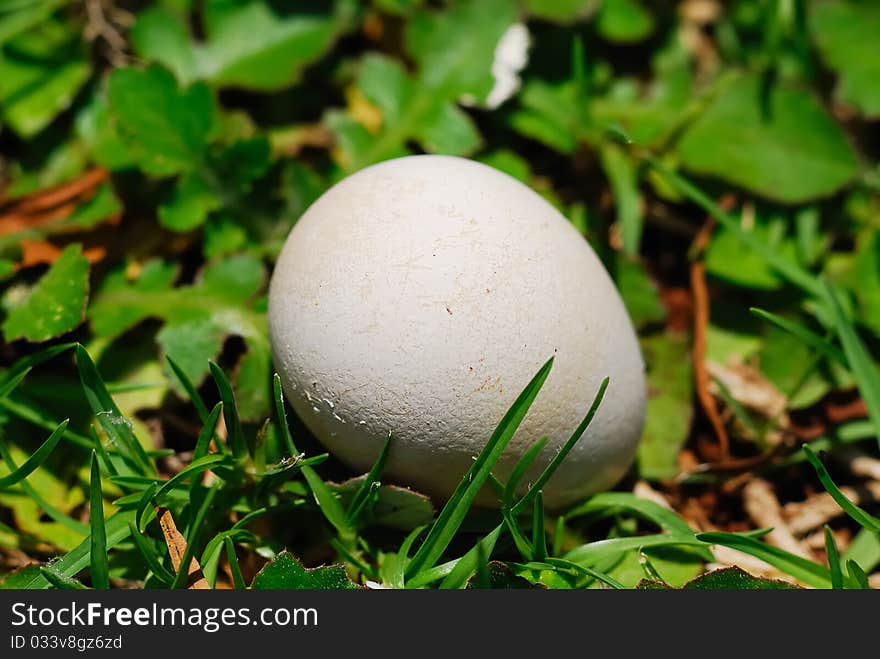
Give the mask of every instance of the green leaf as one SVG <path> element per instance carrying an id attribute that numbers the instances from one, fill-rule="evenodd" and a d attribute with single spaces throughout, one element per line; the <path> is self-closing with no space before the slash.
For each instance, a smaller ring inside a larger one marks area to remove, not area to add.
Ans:
<path id="1" fill-rule="evenodd" d="M 112 112 L 117 121 L 120 134 L 128 143 L 143 170 L 155 175 L 164 176 L 194 170 L 203 162 L 205 150 L 217 121 L 217 107 L 211 91 L 205 84 L 197 83 L 181 91 L 171 73 L 156 65 L 144 70 L 124 68 L 114 70 L 108 81 L 108 96 Z"/>
<path id="2" fill-rule="evenodd" d="M 469 115 L 454 104 L 449 103 L 439 106 L 434 113 L 426 115 L 421 125 L 415 132 L 415 136 L 429 152 L 463 156 L 473 153 L 482 145 L 482 139 L 474 122 Z"/>
<path id="3" fill-rule="evenodd" d="M 765 102 L 762 96 L 761 82 L 757 76 L 742 76 L 733 82 L 687 130 L 676 147 L 684 166 L 695 172 L 715 176 L 776 201 L 798 203 L 830 195 L 851 180 L 857 172 L 857 158 L 843 131 L 825 111 L 811 93 L 777 84 L 772 87 Z"/>
<path id="4" fill-rule="evenodd" d="M 467 587 L 470 579 L 478 569 L 479 562 L 487 562 L 491 555 L 504 527 L 503 525 L 499 525 L 483 538 L 461 558 L 457 562 L 455 566 L 443 580 L 440 585 L 440 589 L 459 589 Z"/>
<path id="5" fill-rule="evenodd" d="M 594 0 L 524 0 L 523 4 L 529 16 L 561 23 L 570 23 L 590 16 L 596 10 L 596 4 Z"/>
<path id="6" fill-rule="evenodd" d="M 642 6 L 638 0 L 603 0 L 597 17 L 596 28 L 600 35 L 611 41 L 626 43 L 640 41 L 650 35 L 653 30 L 654 24 L 652 15 Z"/>
<path id="7" fill-rule="evenodd" d="M 503 34 L 517 19 L 517 4 L 511 0 L 457 0 L 443 10 L 420 10 L 411 17 L 406 26 L 404 37 L 407 51 L 416 64 L 416 72 L 409 76 L 398 63 L 378 55 L 367 55 L 359 71 L 358 84 L 365 97 L 382 111 L 382 123 L 375 135 L 351 116 L 337 112 L 329 112 L 324 119 L 338 137 L 340 164 L 350 172 L 387 158 L 406 154 L 408 141 L 418 141 L 427 151 L 463 155 L 469 154 L 480 145 L 481 139 L 472 120 L 455 105 L 464 97 L 483 102 L 495 84 L 492 70 L 495 49 Z"/>
<path id="8" fill-rule="evenodd" d="M 880 6 L 873 2 L 824 0 L 807 4 L 811 35 L 815 38 L 822 57 L 839 76 L 835 94 L 838 100 L 856 107 L 866 116 L 872 118 L 880 117 L 880 62 L 876 56 L 876 39 L 880 29 Z"/>
<path id="9" fill-rule="evenodd" d="M 626 308 L 634 325 L 638 329 L 642 329 L 650 324 L 663 322 L 666 318 L 666 309 L 661 300 L 657 286 L 649 276 L 642 262 L 638 259 L 629 258 L 620 253 L 615 263 L 615 281 L 622 297 Z"/>
<path id="10" fill-rule="evenodd" d="M 284 551 L 267 564 L 254 578 L 251 588 L 255 590 L 290 589 L 355 589 L 359 587 L 349 580 L 343 566 L 328 566 L 309 569 L 304 568 L 301 563 L 288 552 Z"/>
<path id="11" fill-rule="evenodd" d="M 611 185 L 617 211 L 616 220 L 620 228 L 624 252 L 631 257 L 639 253 L 643 222 L 643 204 L 639 189 L 636 165 L 619 145 L 608 142 L 600 150 L 602 165 Z"/>
<path id="12" fill-rule="evenodd" d="M 678 472 L 677 459 L 679 450 L 688 436 L 693 412 L 693 384 L 690 348 L 685 336 L 672 333 L 666 333 L 644 338 L 641 342 L 643 354 L 647 365 L 648 395 L 645 429 L 637 452 L 637 462 L 640 475 L 650 479 L 660 479 L 672 477 Z"/>
<path id="13" fill-rule="evenodd" d="M 706 272 L 714 276 L 739 286 L 762 290 L 774 290 L 783 286 L 784 280 L 770 264 L 758 254 L 740 241 L 737 235 L 725 229 L 721 229 L 714 234 L 706 253 L 705 262 Z M 780 258 L 796 263 L 796 243 L 785 236 L 787 222 L 782 218 L 775 218 L 768 222 L 759 221 L 750 227 L 742 230 L 775 250 Z"/>
<path id="14" fill-rule="evenodd" d="M 169 229 L 179 232 L 185 232 L 193 230 L 203 224 L 211 212 L 221 207 L 222 202 L 210 185 L 203 177 L 195 173 L 191 173 L 182 177 L 177 183 L 169 199 L 159 206 L 158 212 L 160 224 Z"/>
<path id="15" fill-rule="evenodd" d="M 0 490 L 11 487 L 23 480 L 36 469 L 40 467 L 50 455 L 62 438 L 70 419 L 65 419 L 52 433 L 38 449 L 34 451 L 28 459 L 19 467 L 6 476 L 0 477 Z M 0 442 L 5 440 L 0 436 Z"/>
<path id="16" fill-rule="evenodd" d="M 253 447 L 249 446 L 245 438 L 238 413 L 233 390 L 224 372 L 217 364 L 212 361 L 209 366 L 221 400 L 223 404 L 223 414 L 228 435 L 228 441 L 234 457 L 241 458 L 249 453 L 253 454 Z"/>
<path id="17" fill-rule="evenodd" d="M 91 73 L 91 67 L 86 57 L 86 49 L 79 32 L 54 21 L 46 21 L 8 41 L 0 47 L 0 115 L 20 137 L 27 139 L 41 132 L 61 112 L 68 108 Z"/>
<path id="18" fill-rule="evenodd" d="M 797 587 L 783 581 L 767 579 L 753 576 L 735 566 L 713 570 L 698 577 L 683 586 L 683 590 L 781 590 L 796 589 Z"/>
<path id="19" fill-rule="evenodd" d="M 305 465 L 301 471 L 321 511 L 327 520 L 337 531 L 341 536 L 350 537 L 353 532 L 348 523 L 346 512 L 336 495 L 311 466 Z M 276 372 L 273 377 L 273 389 L 275 405 L 276 418 L 279 425 L 284 443 L 291 455 L 296 457 L 299 453 L 295 446 L 287 423 L 280 377 Z"/>
<path id="20" fill-rule="evenodd" d="M 79 325 L 84 317 L 88 294 L 89 262 L 82 254 L 80 246 L 76 244 L 67 247 L 38 283 L 13 306 L 3 324 L 3 333 L 7 341 L 23 338 L 33 342 L 41 342 L 68 332 Z"/>
<path id="21" fill-rule="evenodd" d="M 843 510 L 862 527 L 874 533 L 880 533 L 880 519 L 871 515 L 848 499 L 835 484 L 823 463 L 808 444 L 804 444 L 802 448 L 807 458 L 816 471 L 821 483 L 825 489 Z"/>
<path id="22" fill-rule="evenodd" d="M 804 583 L 817 588 L 831 588 L 830 571 L 823 566 L 773 546 L 749 536 L 722 532 L 707 532 L 696 535 L 698 539 L 709 544 L 718 544 L 745 552 L 768 563 Z"/>
<path id="23" fill-rule="evenodd" d="M 880 335 L 880 231 L 868 231 L 859 242 L 855 265 L 855 275 L 858 283 L 853 287 L 860 311 L 860 319 L 878 335 Z"/>
<path id="24" fill-rule="evenodd" d="M 265 314 L 253 300 L 265 283 L 265 271 L 261 261 L 253 256 L 240 255 L 215 262 L 206 267 L 193 285 L 173 287 L 177 272 L 174 266 L 156 261 L 145 263 L 138 280 L 129 283 L 122 268 L 104 278 L 103 287 L 97 292 L 89 308 L 89 318 L 96 335 L 112 340 L 146 318 L 157 318 L 166 322 L 156 337 L 164 354 L 172 358 L 181 372 L 197 387 L 209 371 L 208 360 L 216 359 L 226 338 L 231 335 L 243 336 L 252 359 L 237 383 L 240 398 L 248 403 L 239 410 L 245 419 L 258 418 L 268 412 L 269 397 L 267 392 L 270 372 L 270 351 Z M 257 387 L 261 390 L 257 393 L 241 391 L 244 385 Z"/>
<path id="25" fill-rule="evenodd" d="M 824 530 L 826 549 L 831 577 L 832 589 L 842 589 L 844 586 L 840 557 L 830 527 L 825 523 Z"/>
<path id="26" fill-rule="evenodd" d="M 60 574 L 66 577 L 73 577 L 90 564 L 92 541 L 90 536 L 76 547 L 53 563 L 53 568 Z M 106 550 L 111 549 L 127 538 L 129 534 L 128 523 L 134 519 L 135 511 L 121 511 L 105 520 Z M 51 585 L 38 569 L 21 576 L 15 580 L 15 587 L 21 589 L 47 589 Z"/>
<path id="27" fill-rule="evenodd" d="M 490 474 L 493 467 L 522 421 L 548 375 L 553 363 L 552 356 L 539 370 L 507 411 L 490 438 L 449 499 L 407 568 L 406 574 L 408 578 L 433 567 L 455 535 L 474 499 Z"/>
<path id="28" fill-rule="evenodd" d="M 94 416 L 99 422 L 115 448 L 122 452 L 127 465 L 132 469 L 133 473 L 142 475 L 154 472 L 152 464 L 143 447 L 135 435 L 129 420 L 122 416 L 117 406 L 108 392 L 105 384 L 87 351 L 81 345 L 77 345 L 76 350 L 77 366 L 85 396 Z"/>
<path id="29" fill-rule="evenodd" d="M 230 86 L 262 91 L 280 90 L 298 81 L 305 67 L 328 50 L 337 36 L 348 24 L 346 3 L 338 2 L 333 12 L 302 11 L 278 13 L 279 6 L 256 0 L 207 0 L 201 15 L 203 19 L 204 43 L 193 44 L 186 25 L 187 18 L 164 8 L 153 8 L 141 13 L 132 31 L 132 44 L 140 57 L 159 62 L 171 69 L 184 84 L 202 78 L 221 88 Z"/>
<path id="30" fill-rule="evenodd" d="M 87 587 L 75 578 L 64 576 L 48 565 L 39 566 L 40 573 L 54 588 L 64 590 L 87 590 Z"/>
<path id="31" fill-rule="evenodd" d="M 878 441 L 880 443 L 880 371 L 875 364 L 870 354 L 843 310 L 839 293 L 831 284 L 825 281 L 825 300 L 827 309 L 831 314 L 832 321 L 845 354 L 848 366 L 855 379 L 868 411 L 868 415 L 874 425 Z"/>
<path id="32" fill-rule="evenodd" d="M 103 498 L 100 472 L 96 453 L 93 451 L 91 456 L 90 497 L 90 567 L 92 586 L 97 589 L 109 589 L 109 569 L 107 540 L 103 507 Z"/>

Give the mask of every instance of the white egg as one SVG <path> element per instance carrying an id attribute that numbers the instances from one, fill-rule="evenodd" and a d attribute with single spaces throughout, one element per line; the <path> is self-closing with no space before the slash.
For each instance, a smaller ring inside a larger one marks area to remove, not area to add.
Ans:
<path id="1" fill-rule="evenodd" d="M 358 471 L 370 468 L 390 431 L 394 437 L 384 480 L 413 487 L 442 500 L 450 495 L 513 401 L 549 357 L 556 357 L 550 375 L 493 473 L 503 480 L 530 444 L 547 435 L 550 441 L 528 475 L 532 480 L 562 446 L 586 413 L 604 377 L 611 377 L 604 400 L 589 429 L 543 489 L 546 504 L 555 509 L 616 484 L 632 462 L 643 426 L 646 390 L 643 362 L 634 329 L 612 280 L 587 242 L 554 207 L 524 184 L 488 166 L 462 158 L 428 155 L 389 160 L 355 173 L 329 189 L 308 210 L 291 231 L 273 273 L 269 295 L 269 330 L 276 365 L 291 405 L 305 424 L 334 455 Z M 494 497 L 485 487 L 478 503 L 492 506 Z"/>

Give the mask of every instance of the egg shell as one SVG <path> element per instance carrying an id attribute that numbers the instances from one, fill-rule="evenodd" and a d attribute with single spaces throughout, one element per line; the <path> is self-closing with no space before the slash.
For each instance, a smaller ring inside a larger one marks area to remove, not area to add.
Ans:
<path id="1" fill-rule="evenodd" d="M 570 436 L 587 411 L 604 377 L 611 382 L 591 426 L 544 488 L 546 505 L 556 509 L 614 485 L 632 463 L 643 426 L 646 388 L 643 363 L 635 331 L 613 282 L 589 244 L 553 206 L 520 181 L 481 163 L 457 157 L 422 155 L 385 161 L 348 176 L 316 200 L 291 231 L 275 267 L 269 291 L 269 331 L 275 361 L 287 398 L 302 421 L 333 454 L 357 471 L 368 470 L 391 431 L 394 438 L 383 480 L 410 486 L 443 501 L 452 492 L 513 401 L 547 359 L 555 356 L 553 368 L 530 410 L 493 472 L 503 480 L 524 451 L 544 435 L 550 439 L 525 480 L 534 479 Z M 497 499 L 484 487 L 477 504 L 497 506 Z"/>

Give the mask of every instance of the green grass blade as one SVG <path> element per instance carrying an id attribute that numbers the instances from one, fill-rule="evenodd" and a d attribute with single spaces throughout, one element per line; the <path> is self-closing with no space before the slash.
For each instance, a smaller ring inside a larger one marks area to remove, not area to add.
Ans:
<path id="1" fill-rule="evenodd" d="M 276 415 L 284 443 L 290 455 L 295 456 L 300 454 L 294 443 L 287 423 L 283 400 L 283 391 L 280 377 L 277 372 L 273 374 L 273 391 L 276 409 Z"/>
<path id="2" fill-rule="evenodd" d="M 46 441 L 38 448 L 34 452 L 19 468 L 13 470 L 10 462 L 11 473 L 3 477 L 0 477 L 0 490 L 8 488 L 18 483 L 26 478 L 31 473 L 42 465 L 52 452 L 60 441 L 69 423 L 69 419 L 65 419 L 52 433 Z M 0 436 L 0 442 L 5 441 Z"/>
<path id="3" fill-rule="evenodd" d="M 112 476 L 118 476 L 118 471 L 109 454 L 106 450 L 93 424 L 90 427 L 90 433 L 93 441 L 94 449 L 97 453 L 100 460 L 108 474 Z"/>
<path id="4" fill-rule="evenodd" d="M 689 531 L 688 535 L 672 533 L 612 538 L 597 541 L 582 545 L 569 551 L 563 558 L 583 567 L 591 567 L 600 563 L 614 562 L 622 558 L 625 553 L 650 547 L 680 546 L 705 547 L 693 533 Z"/>
<path id="5" fill-rule="evenodd" d="M 348 525 L 346 512 L 337 498 L 313 468 L 305 464 L 301 471 L 323 515 L 341 536 L 351 537 L 354 532 Z M 293 441 L 287 421 L 280 378 L 276 372 L 273 378 L 273 389 L 274 393 L 277 419 L 284 443 L 292 456 L 300 455 Z"/>
<path id="6" fill-rule="evenodd" d="M 359 522 L 368 510 L 370 502 L 375 503 L 375 497 L 379 483 L 379 479 L 384 469 L 392 442 L 392 434 L 389 433 L 378 457 L 351 502 L 346 518 L 346 525 L 350 528 L 356 528 Z"/>
<path id="7" fill-rule="evenodd" d="M 61 590 L 88 590 L 88 588 L 78 580 L 72 577 L 65 576 L 54 570 L 52 566 L 42 565 L 39 569 L 42 576 L 55 588 Z"/>
<path id="8" fill-rule="evenodd" d="M 823 296 L 822 286 L 818 278 L 796 264 L 781 256 L 778 250 L 758 239 L 750 233 L 744 230 L 737 220 L 718 206 L 712 199 L 683 177 L 670 169 L 652 155 L 645 155 L 644 159 L 655 170 L 680 194 L 698 205 L 727 230 L 753 251 L 763 258 L 765 262 L 791 283 L 812 295 L 819 297 Z"/>
<path id="9" fill-rule="evenodd" d="M 396 554 L 393 565 L 388 571 L 387 581 L 392 588 L 401 589 L 406 587 L 404 575 L 406 567 L 409 561 L 409 556 L 412 546 L 425 529 L 427 525 L 420 525 L 412 530 L 406 537 L 402 543 Z"/>
<path id="10" fill-rule="evenodd" d="M 193 460 L 194 462 L 208 454 L 211 439 L 214 437 L 216 427 L 219 416 L 222 410 L 222 402 L 218 402 L 204 420 L 202 429 L 198 437 L 193 453 Z M 221 450 L 226 447 L 217 441 L 217 445 Z"/>
<path id="11" fill-rule="evenodd" d="M 817 588 L 831 588 L 831 576 L 828 568 L 754 538 L 734 533 L 718 532 L 707 532 L 696 535 L 699 540 L 709 544 L 717 544 L 742 551 L 766 562 L 804 583 Z"/>
<path id="12" fill-rule="evenodd" d="M 161 564 L 161 560 L 158 553 L 143 534 L 138 529 L 133 521 L 129 523 L 129 530 L 133 541 L 137 549 L 143 558 L 150 571 L 165 585 L 170 586 L 174 580 L 174 575 Z"/>
<path id="13" fill-rule="evenodd" d="M 807 346 L 811 347 L 821 354 L 842 364 L 847 366 L 847 360 L 844 354 L 829 341 L 800 324 L 796 323 L 776 314 L 757 308 L 751 307 L 750 312 L 754 315 L 775 325 L 798 339 Z"/>
<path id="14" fill-rule="evenodd" d="M 866 574 L 859 564 L 852 560 L 847 560 L 846 564 L 849 577 L 855 584 L 858 589 L 870 589 L 870 585 Z"/>
<path id="15" fill-rule="evenodd" d="M 50 432 L 54 431 L 59 422 L 45 414 L 30 401 L 23 401 L 16 396 L 0 399 L 0 408 L 14 416 L 26 422 Z M 64 436 L 73 444 L 88 451 L 94 447 L 91 439 L 68 428 Z"/>
<path id="16" fill-rule="evenodd" d="M 411 578 L 422 570 L 432 568 L 443 553 L 460 526 L 475 497 L 485 482 L 489 474 L 522 421 L 548 375 L 553 363 L 552 357 L 541 368 L 511 406 L 498 425 L 484 448 L 465 475 L 443 509 L 407 568 L 407 578 Z"/>
<path id="17" fill-rule="evenodd" d="M 227 536 L 224 539 L 225 550 L 231 573 L 234 587 L 237 590 L 243 590 L 247 588 L 240 567 L 237 555 L 235 551 L 234 544 L 231 538 Z"/>
<path id="18" fill-rule="evenodd" d="M 444 578 L 439 587 L 443 589 L 458 589 L 465 588 L 470 577 L 476 573 L 481 562 L 488 560 L 503 530 L 504 525 L 499 525 L 478 542 L 458 561 L 450 573 Z"/>
<path id="19" fill-rule="evenodd" d="M 556 568 L 569 569 L 605 583 L 615 589 L 625 589 L 624 585 L 606 573 L 596 570 L 590 567 L 578 564 L 564 559 L 556 558 L 548 558 L 543 562 L 548 565 Z"/>
<path id="20" fill-rule="evenodd" d="M 171 368 L 176 378 L 187 393 L 199 416 L 203 425 L 207 422 L 208 416 L 207 408 L 201 396 L 189 377 L 185 373 L 170 356 L 166 355 L 166 360 Z"/>
<path id="21" fill-rule="evenodd" d="M 512 471 L 504 488 L 502 496 L 502 509 L 510 509 L 516 493 L 516 489 L 527 471 L 532 464 L 546 445 L 549 438 L 545 436 L 532 444 L 520 458 Z"/>
<path id="22" fill-rule="evenodd" d="M 107 541 L 104 515 L 103 510 L 103 498 L 97 454 L 93 450 L 91 461 L 90 484 L 90 528 L 91 532 L 90 539 L 91 546 L 90 551 L 90 565 L 92 586 L 97 589 L 109 589 L 109 567 Z"/>
<path id="23" fill-rule="evenodd" d="M 130 462 L 140 474 L 155 473 L 154 468 L 142 445 L 132 431 L 129 420 L 124 417 L 110 396 L 96 367 L 86 350 L 79 343 L 76 347 L 77 365 L 84 393 L 93 413 L 115 446 L 126 452 Z"/>
<path id="24" fill-rule="evenodd" d="M 26 479 L 20 481 L 18 485 L 52 520 L 84 536 L 89 535 L 89 527 L 65 514 L 46 501 L 39 492 L 28 483 Z M 0 433 L 0 457 L 9 465 L 10 469 L 15 470 L 16 466 L 11 454 L 6 445 L 1 432 Z"/>
<path id="25" fill-rule="evenodd" d="M 225 463 L 229 463 L 230 459 L 227 455 L 212 454 L 203 457 L 198 460 L 193 462 L 162 484 L 154 496 L 154 499 L 157 499 L 171 490 L 188 478 L 192 478 L 221 464 Z M 197 479 L 192 482 L 197 482 Z"/>
<path id="26" fill-rule="evenodd" d="M 868 410 L 868 415 L 874 426 L 876 436 L 880 443 L 880 373 L 874 363 L 870 354 L 843 310 L 838 293 L 830 283 L 825 280 L 825 299 L 846 358 L 850 370 L 856 382 L 860 393 Z"/>
<path id="27" fill-rule="evenodd" d="M 53 564 L 53 568 L 62 575 L 69 577 L 75 576 L 83 569 L 89 566 L 91 555 L 91 537 L 85 539 L 81 544 L 66 554 Z M 105 524 L 106 536 L 106 546 L 108 550 L 113 548 L 128 537 L 129 533 L 128 522 L 134 519 L 134 511 L 120 511 L 107 519 Z M 36 576 L 21 587 L 24 589 L 47 589 L 51 585 L 42 574 Z"/>
<path id="28" fill-rule="evenodd" d="M 158 482 L 154 481 L 147 488 L 142 495 L 136 509 L 136 523 L 139 530 L 143 532 L 151 520 L 156 517 L 156 512 L 153 503 L 153 499 L 159 487 Z"/>
<path id="29" fill-rule="evenodd" d="M 205 520 L 222 482 L 217 479 L 208 489 L 189 526 L 188 533 L 186 539 L 187 545 L 181 560 L 179 568 L 172 585 L 172 589 L 178 589 L 186 585 L 189 574 L 189 567 L 196 550 L 196 546 L 204 526 Z"/>
<path id="30" fill-rule="evenodd" d="M 802 448 L 808 460 L 816 471 L 819 479 L 826 490 L 840 507 L 854 520 L 864 528 L 876 533 L 880 533 L 880 519 L 874 517 L 848 499 L 836 485 L 822 462 L 809 445 L 804 444 Z"/>
<path id="31" fill-rule="evenodd" d="M 532 560 L 537 561 L 542 561 L 546 559 L 548 555 L 546 539 L 546 534 L 544 528 L 544 507 L 542 491 L 538 491 L 534 500 L 534 507 L 532 529 Z"/>
<path id="32" fill-rule="evenodd" d="M 254 447 L 249 447 L 244 435 L 237 409 L 234 394 L 230 382 L 221 368 L 211 360 L 209 364 L 212 375 L 217 387 L 223 406 L 223 413 L 226 426 L 229 445 L 233 454 L 237 458 L 243 458 Z"/>
<path id="33" fill-rule="evenodd" d="M 843 576 L 841 566 L 840 557 L 829 526 L 825 523 L 824 530 L 826 549 L 829 565 L 832 589 L 843 589 Z"/>
<path id="34" fill-rule="evenodd" d="M 871 532 L 865 529 L 861 529 L 856 535 L 842 555 L 842 560 L 855 560 L 865 571 L 870 572 L 874 570 L 880 563 L 880 535 Z"/>
<path id="35" fill-rule="evenodd" d="M 78 344 L 72 343 L 66 343 L 50 347 L 16 361 L 11 368 L 0 375 L 0 399 L 4 398 L 18 386 L 34 367 L 50 359 L 55 356 L 72 348 Z"/>
<path id="36" fill-rule="evenodd" d="M 584 435 L 599 407 L 603 399 L 610 380 L 607 376 L 602 382 L 586 415 L 567 441 L 532 485 L 524 496 L 513 506 L 512 513 L 515 515 L 531 502 L 538 492 L 542 490 L 553 474 L 576 444 Z"/>

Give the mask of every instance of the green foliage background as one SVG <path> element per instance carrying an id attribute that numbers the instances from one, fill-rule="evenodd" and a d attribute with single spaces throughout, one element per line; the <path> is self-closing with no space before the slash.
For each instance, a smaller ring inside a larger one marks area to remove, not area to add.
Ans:
<path id="1" fill-rule="evenodd" d="M 875 132 L 880 114 L 880 3 L 839 0 L 684 0 L 524 0 L 272 2 L 265 0 L 98 2 L 4 0 L 0 2 L 0 267 L 5 365 L 63 338 L 83 343 L 138 437 L 163 440 L 162 448 L 191 451 L 199 431 L 185 380 L 216 402 L 208 362 L 217 361 L 230 373 L 245 432 L 280 442 L 277 424 L 261 425 L 273 412 L 272 371 L 265 317 L 267 277 L 286 236 L 306 207 L 333 182 L 372 163 L 410 153 L 446 153 L 477 158 L 531 185 L 558 207 L 589 240 L 617 282 L 642 339 L 651 389 L 647 425 L 634 475 L 662 486 L 681 472 L 681 449 L 708 433 L 695 406 L 689 322 L 675 295 L 687 289 L 692 243 L 707 213 L 672 177 L 683 174 L 711 199 L 728 199 L 740 229 L 721 223 L 704 252 L 713 303 L 705 355 L 722 383 L 745 368 L 784 401 L 774 412 L 727 391 L 737 452 L 752 456 L 782 431 L 784 454 L 804 462 L 783 420 L 858 384 L 870 408 L 874 399 L 864 393 L 880 328 L 880 147 Z M 55 456 L 28 479 L 49 503 L 67 515 L 88 500 L 88 454 L 72 445 L 89 446 L 93 418 L 73 369 L 60 357 L 56 368 L 41 368 L 0 398 L 0 420 L 18 463 L 65 417 L 68 460 Z M 826 339 L 834 335 L 835 316 L 783 273 L 787 265 L 835 285 L 865 364 L 847 365 L 747 311 L 759 306 Z M 0 492 L 0 545 L 43 554 L 75 548 L 83 536 L 74 526 L 46 519 L 34 499 Z M 26 200 L 96 169 L 109 176 L 68 212 L 38 223 L 10 221 Z M 682 584 L 696 575 L 695 558 L 653 557 L 662 578 Z M 285 538 L 246 538 L 252 551 L 300 564 L 282 550 Z M 62 249 L 50 268 L 21 262 L 33 242 Z M 869 533 L 859 546 L 865 572 L 880 562 L 880 543 Z M 414 516 L 397 522 L 405 531 L 429 520 L 418 499 L 397 503 Z M 618 564 L 617 578 L 633 586 L 644 571 L 634 561 Z M 862 424 L 830 431 L 857 441 L 873 436 Z M 740 231 L 773 250 L 782 267 L 743 242 Z M 515 40 L 528 34 L 527 58 L 518 67 Z M 503 78 L 515 82 L 501 103 L 492 90 Z M 231 532 L 215 543 L 215 561 L 226 539 L 244 539 Z M 176 377 L 166 357 L 177 364 L 184 377 Z M 97 245 L 103 257 L 85 258 Z"/>

